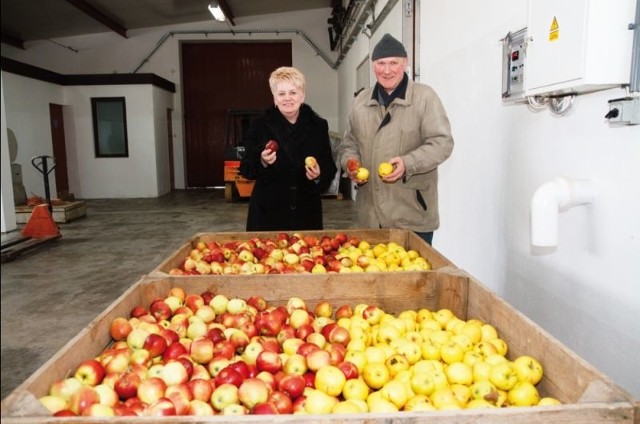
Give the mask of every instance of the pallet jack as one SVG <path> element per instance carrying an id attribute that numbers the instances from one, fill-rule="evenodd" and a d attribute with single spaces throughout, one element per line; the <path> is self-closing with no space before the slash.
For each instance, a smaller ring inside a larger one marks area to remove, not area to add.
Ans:
<path id="1" fill-rule="evenodd" d="M 1 263 L 12 261 L 18 256 L 23 253 L 44 244 L 60 238 L 61 234 L 58 226 L 53 219 L 53 209 L 51 199 L 49 185 L 49 175 L 55 168 L 55 159 L 51 156 L 34 156 L 31 161 L 32 165 L 43 175 L 44 181 L 46 204 L 36 205 L 33 209 L 31 216 L 25 226 L 21 231 L 21 237 L 1 245 Z M 49 167 L 48 160 L 53 160 L 53 165 Z"/>

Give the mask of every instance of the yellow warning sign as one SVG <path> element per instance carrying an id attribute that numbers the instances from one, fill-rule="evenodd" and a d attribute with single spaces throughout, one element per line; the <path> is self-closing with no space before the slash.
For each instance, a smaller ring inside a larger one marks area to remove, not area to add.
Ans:
<path id="1" fill-rule="evenodd" d="M 554 41 L 558 39 L 559 35 L 559 26 L 557 20 L 557 19 L 554 15 L 549 31 L 549 41 Z"/>

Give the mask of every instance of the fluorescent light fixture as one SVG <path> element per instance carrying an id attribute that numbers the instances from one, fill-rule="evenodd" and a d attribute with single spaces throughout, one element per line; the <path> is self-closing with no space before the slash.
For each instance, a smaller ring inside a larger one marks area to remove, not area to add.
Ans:
<path id="1" fill-rule="evenodd" d="M 215 20 L 218 21 L 222 22 L 226 20 L 224 13 L 221 8 L 217 1 L 211 1 L 208 6 L 208 9 L 212 15 Z"/>

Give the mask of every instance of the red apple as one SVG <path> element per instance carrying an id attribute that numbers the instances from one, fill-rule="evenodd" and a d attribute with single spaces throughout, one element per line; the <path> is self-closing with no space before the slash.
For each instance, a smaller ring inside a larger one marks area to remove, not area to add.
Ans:
<path id="1" fill-rule="evenodd" d="M 331 354 L 324 350 L 318 350 L 308 353 L 306 356 L 307 365 L 309 370 L 315 372 L 324 366 L 331 364 Z"/>
<path id="2" fill-rule="evenodd" d="M 193 379 L 186 383 L 193 396 L 193 399 L 198 399 L 204 401 L 209 402 L 212 394 L 214 390 L 213 386 L 209 380 L 199 379 Z"/>
<path id="3" fill-rule="evenodd" d="M 186 383 L 189 379 L 188 371 L 182 363 L 182 362 L 176 360 L 167 362 L 163 367 L 160 373 L 160 377 L 166 384 L 168 386 L 184 383 Z"/>
<path id="4" fill-rule="evenodd" d="M 76 369 L 74 377 L 80 381 L 85 385 L 90 386 L 95 386 L 101 383 L 105 375 L 105 370 L 101 363 L 95 359 L 89 359 L 80 363 Z"/>
<path id="5" fill-rule="evenodd" d="M 220 341 L 225 339 L 224 333 L 222 329 L 218 327 L 212 327 L 207 330 L 207 332 L 204 336 L 210 339 L 214 342 L 214 344 Z"/>
<path id="6" fill-rule="evenodd" d="M 162 300 L 159 300 L 150 305 L 150 312 L 157 321 L 166 320 L 170 318 L 172 314 L 171 307 L 167 303 Z"/>
<path id="7" fill-rule="evenodd" d="M 130 317 L 133 317 L 138 318 L 141 316 L 148 314 L 149 312 L 146 308 L 141 305 L 135 305 L 130 312 Z"/>
<path id="8" fill-rule="evenodd" d="M 235 347 L 233 343 L 229 340 L 224 339 L 214 344 L 214 356 L 221 356 L 230 359 L 234 357 L 236 352 L 235 351 Z"/>
<path id="9" fill-rule="evenodd" d="M 343 361 L 336 366 L 342 371 L 348 381 L 350 379 L 358 378 L 359 375 L 359 371 L 357 367 L 353 362 L 347 361 Z"/>
<path id="10" fill-rule="evenodd" d="M 303 374 L 303 378 L 305 379 L 306 387 L 315 388 L 315 372 L 309 371 Z"/>
<path id="11" fill-rule="evenodd" d="M 283 391 L 276 390 L 271 393 L 270 394 L 267 401 L 274 404 L 279 414 L 293 414 L 293 403 L 291 397 Z"/>
<path id="12" fill-rule="evenodd" d="M 212 360 L 214 356 L 214 344 L 212 340 L 203 336 L 204 337 L 199 337 L 192 341 L 191 343 L 189 352 L 193 361 L 200 364 L 205 364 Z"/>
<path id="13" fill-rule="evenodd" d="M 337 308 L 335 312 L 335 319 L 337 320 L 341 318 L 351 318 L 353 315 L 353 311 L 351 306 L 347 304 L 346 304 Z"/>
<path id="14" fill-rule="evenodd" d="M 204 305 L 204 300 L 201 295 L 197 294 L 188 294 L 185 298 L 184 305 L 188 308 L 194 313 L 195 313 L 200 306 Z"/>
<path id="15" fill-rule="evenodd" d="M 163 353 L 162 356 L 164 362 L 167 362 L 172 359 L 177 359 L 181 355 L 189 353 L 186 348 L 183 344 L 179 342 L 175 342 L 168 346 Z"/>
<path id="16" fill-rule="evenodd" d="M 273 402 L 267 401 L 256 405 L 251 409 L 250 413 L 254 415 L 271 415 L 280 414 L 276 406 Z"/>
<path id="17" fill-rule="evenodd" d="M 251 378 L 244 380 L 238 390 L 238 397 L 241 403 L 250 410 L 256 405 L 267 400 L 269 393 L 269 388 L 264 381 L 256 377 L 257 378 Z"/>
<path id="18" fill-rule="evenodd" d="M 188 379 L 190 379 L 192 376 L 194 372 L 194 364 L 188 354 L 183 354 L 176 359 L 174 360 L 180 362 L 184 367 L 187 372 Z M 167 363 L 172 361 L 170 360 L 171 361 L 167 361 Z"/>
<path id="19" fill-rule="evenodd" d="M 86 409 L 93 404 L 98 404 L 100 400 L 99 394 L 91 387 L 85 385 L 72 394 L 68 402 L 70 410 L 77 415 L 82 415 Z"/>
<path id="20" fill-rule="evenodd" d="M 137 396 L 143 403 L 150 404 L 163 397 L 165 393 L 167 387 L 165 382 L 161 378 L 157 377 L 152 377 L 142 381 L 138 387 Z"/>
<path id="21" fill-rule="evenodd" d="M 322 349 L 317 345 L 313 343 L 307 342 L 305 342 L 299 346 L 296 353 L 300 354 L 301 355 L 306 358 L 311 352 L 318 351 Z"/>
<path id="22" fill-rule="evenodd" d="M 161 356 L 164 352 L 168 346 L 167 341 L 164 337 L 158 334 L 154 334 L 152 333 L 147 336 L 144 343 L 143 348 L 149 351 L 152 357 Z"/>
<path id="23" fill-rule="evenodd" d="M 336 326 L 329 332 L 329 336 L 328 338 L 329 342 L 342 345 L 346 347 L 350 340 L 350 331 L 345 328 L 340 326 Z"/>
<path id="24" fill-rule="evenodd" d="M 302 375 L 288 374 L 283 377 L 278 383 L 278 390 L 288 394 L 290 398 L 294 400 L 300 396 L 303 392 L 306 385 L 306 381 Z"/>
<path id="25" fill-rule="evenodd" d="M 137 395 L 137 391 L 142 379 L 138 374 L 131 372 L 126 372 L 120 376 L 120 378 L 114 383 L 114 389 L 118 395 L 120 399 L 124 401 Z"/>
<path id="26" fill-rule="evenodd" d="M 159 333 L 162 337 L 164 337 L 167 343 L 167 347 L 173 343 L 178 342 L 180 337 L 176 331 L 170 328 L 162 328 Z"/>
<path id="27" fill-rule="evenodd" d="M 245 379 L 241 373 L 233 368 L 227 366 L 220 371 L 215 377 L 215 385 L 219 386 L 223 384 L 232 384 L 239 388 Z"/>
<path id="28" fill-rule="evenodd" d="M 193 399 L 193 395 L 187 383 L 184 383 L 175 385 L 172 386 L 168 386 L 165 392 L 165 397 L 171 400 L 174 405 L 176 409 L 176 415 L 187 415 L 189 411 L 189 402 Z"/>
<path id="29" fill-rule="evenodd" d="M 265 298 L 257 295 L 255 296 L 250 297 L 246 300 L 247 304 L 252 306 L 258 311 L 263 311 L 267 308 L 268 304 Z"/>
<path id="30" fill-rule="evenodd" d="M 279 354 L 275 352 L 267 350 L 263 350 L 263 351 L 259 353 L 256 359 L 256 365 L 259 371 L 266 371 L 274 374 L 282 369 L 283 365 Z"/>
<path id="31" fill-rule="evenodd" d="M 110 334 L 113 339 L 117 341 L 122 340 L 126 340 L 127 335 L 130 333 L 133 328 L 129 320 L 123 317 L 117 317 L 110 323 Z"/>
<path id="32" fill-rule="evenodd" d="M 150 403 L 145 409 L 144 414 L 146 416 L 174 416 L 177 414 L 176 407 L 170 399 L 166 397 L 162 397 Z"/>
<path id="33" fill-rule="evenodd" d="M 236 370 L 241 375 L 243 379 L 249 378 L 251 372 L 249 367 L 246 362 L 245 362 L 241 360 L 236 361 L 229 364 L 229 368 Z"/>

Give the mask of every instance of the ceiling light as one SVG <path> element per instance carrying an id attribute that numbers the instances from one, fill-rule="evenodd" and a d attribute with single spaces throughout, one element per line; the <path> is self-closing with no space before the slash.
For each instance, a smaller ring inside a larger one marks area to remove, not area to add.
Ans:
<path id="1" fill-rule="evenodd" d="M 208 8 L 214 19 L 221 22 L 225 21 L 225 15 L 217 1 L 213 1 L 209 3 Z"/>

